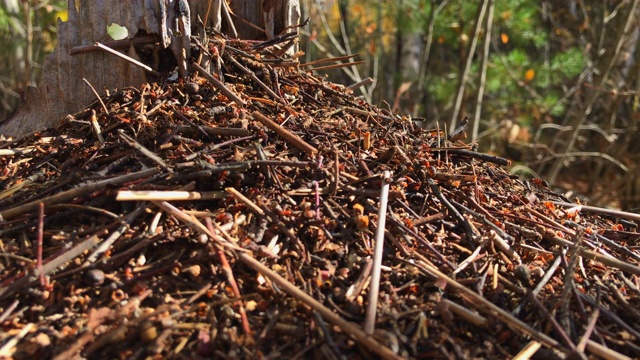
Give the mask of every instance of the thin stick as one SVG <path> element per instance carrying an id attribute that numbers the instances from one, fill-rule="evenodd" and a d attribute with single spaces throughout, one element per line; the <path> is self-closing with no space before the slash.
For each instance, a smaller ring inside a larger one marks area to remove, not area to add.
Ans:
<path id="1" fill-rule="evenodd" d="M 267 277 L 290 295 L 300 300 L 319 313 L 325 319 L 329 322 L 339 327 L 368 349 L 374 352 L 384 359 L 403 359 L 389 349 L 378 342 L 372 337 L 368 335 L 356 325 L 343 319 L 335 313 L 282 277 L 281 276 L 247 254 L 239 254 L 239 260 L 249 267 Z"/>
<path id="2" fill-rule="evenodd" d="M 233 21 L 231 17 L 231 11 L 227 2 L 228 1 L 222 1 L 221 9 L 225 19 L 226 20 L 229 27 L 229 36 L 233 38 L 238 38 L 238 34 Z M 261 29 L 263 33 L 265 31 Z"/>
<path id="3" fill-rule="evenodd" d="M 173 113 L 189 124 L 192 128 L 197 130 L 207 139 L 212 142 L 213 142 L 213 140 L 209 135 L 201 126 L 196 124 L 178 110 L 177 110 L 174 105 L 173 109 Z"/>
<path id="4" fill-rule="evenodd" d="M 97 120 L 96 112 L 93 109 L 91 110 L 92 114 L 90 117 L 90 122 L 92 126 L 92 128 L 101 144 L 104 145 L 105 143 L 104 137 L 103 137 L 101 128 Z"/>
<path id="5" fill-rule="evenodd" d="M 599 308 L 596 308 L 591 316 L 587 326 L 584 334 L 576 346 L 577 352 L 583 353 L 586 347 L 590 337 L 595 328 L 599 315 Z"/>
<path id="6" fill-rule="evenodd" d="M 4 311 L 1 315 L 0 313 L 0 322 L 4 322 L 9 316 L 15 310 L 19 304 L 19 302 L 18 300 L 14 300 Z"/>
<path id="7" fill-rule="evenodd" d="M 362 271 L 361 273 L 354 283 L 350 286 L 345 294 L 345 298 L 350 302 L 355 300 L 357 296 L 361 293 L 364 287 L 366 282 L 369 278 L 373 265 L 372 259 L 368 258 L 362 267 Z"/>
<path id="8" fill-rule="evenodd" d="M 303 64 L 300 65 L 302 66 L 307 66 L 328 62 L 335 62 L 347 60 L 357 57 L 360 54 L 354 54 L 350 55 L 340 56 L 335 57 L 325 58 L 307 62 Z"/>
<path id="9" fill-rule="evenodd" d="M 227 278 L 227 281 L 231 287 L 233 291 L 234 295 L 237 299 L 234 303 L 238 306 L 242 321 L 244 333 L 248 336 L 252 336 L 253 332 L 250 327 L 244 306 L 241 300 L 242 295 L 236 281 L 234 276 L 233 271 L 230 266 L 226 256 L 222 249 L 218 249 L 217 253 L 221 263 L 223 271 L 224 271 Z M 215 232 L 213 226 L 214 224 L 210 217 L 205 218 L 205 222 L 207 229 L 213 233 Z"/>
<path id="10" fill-rule="evenodd" d="M 198 126 L 203 130 L 209 135 L 228 136 L 238 136 L 242 137 L 251 135 L 250 131 L 245 129 L 237 128 L 212 127 L 208 126 Z M 174 128 L 179 132 L 184 132 L 194 129 L 190 126 L 179 125 Z"/>
<path id="11" fill-rule="evenodd" d="M 123 129 L 118 129 L 119 135 L 126 143 L 138 151 L 170 173 L 173 173 L 173 170 L 157 155 L 142 145 L 131 137 L 125 134 Z"/>
<path id="12" fill-rule="evenodd" d="M 22 149 L 0 149 L 0 156 L 17 156 L 30 153 L 37 149 L 31 148 L 24 148 Z"/>
<path id="13" fill-rule="evenodd" d="M 43 255 L 43 247 L 44 225 L 44 205 L 41 201 L 38 205 L 38 214 L 37 241 L 37 266 L 40 282 L 40 284 L 43 288 L 45 285 L 45 277 L 42 269 L 43 269 L 42 259 Z"/>
<path id="14" fill-rule="evenodd" d="M 510 258 L 521 264 L 521 259 L 517 252 L 515 252 L 507 242 L 493 230 L 489 230 L 489 237 L 498 248 Z"/>
<path id="15" fill-rule="evenodd" d="M 627 6 L 628 12 L 624 21 L 620 21 L 617 29 L 617 38 L 615 42 L 615 47 L 609 47 L 608 56 L 603 56 L 597 65 L 601 70 L 601 74 L 595 85 L 598 88 L 604 88 L 608 82 L 612 71 L 618 62 L 623 46 L 627 41 L 628 36 L 631 36 L 631 30 L 635 25 L 637 20 L 636 9 L 640 1 L 634 0 Z M 555 146 L 553 147 L 556 154 L 566 154 L 572 152 L 581 131 L 581 126 L 584 125 L 591 112 L 593 106 L 596 102 L 601 94 L 599 91 L 591 91 L 581 103 L 584 105 L 578 107 L 580 111 L 580 116 L 572 116 L 568 123 L 573 129 L 568 141 L 562 139 L 564 144 L 557 152 Z M 555 183 L 556 179 L 560 172 L 565 166 L 566 159 L 563 157 L 558 157 L 552 166 L 548 180 L 551 183 Z M 554 139 L 552 146 L 555 145 L 558 139 Z"/>
<path id="16" fill-rule="evenodd" d="M 508 166 L 512 163 L 510 160 L 497 156 L 465 149 L 458 148 L 454 149 L 444 148 L 439 148 L 437 149 L 433 148 L 428 151 L 441 153 L 446 151 L 447 153 L 452 154 L 471 157 L 479 159 L 479 160 L 491 162 L 500 165 L 504 166 Z"/>
<path id="17" fill-rule="evenodd" d="M 588 340 L 586 348 L 587 350 L 595 355 L 607 360 L 631 360 L 631 358 L 613 350 L 608 348 L 603 345 L 596 342 L 592 340 Z"/>
<path id="18" fill-rule="evenodd" d="M 474 244 L 474 238 L 476 234 L 471 227 L 469 223 L 465 217 L 449 202 L 447 198 L 443 195 L 438 186 L 433 180 L 434 179 L 429 178 L 428 183 L 432 191 L 440 201 L 458 221 L 466 231 L 469 243 Z"/>
<path id="19" fill-rule="evenodd" d="M 104 209 L 85 205 L 74 204 L 68 203 L 59 204 L 48 206 L 49 210 L 67 210 L 70 208 L 81 209 L 79 210 L 94 212 L 102 215 L 107 216 L 113 219 L 118 219 L 119 215 Z"/>
<path id="20" fill-rule="evenodd" d="M 229 194 L 233 195 L 235 197 L 240 201 L 249 207 L 250 210 L 259 215 L 264 216 L 265 214 L 264 210 L 237 190 L 234 188 L 230 187 L 225 189 L 225 191 Z"/>
<path id="21" fill-rule="evenodd" d="M 563 231 L 571 235 L 571 236 L 575 236 L 576 232 L 573 230 L 568 228 L 554 220 L 529 207 L 528 207 L 524 209 L 539 218 L 551 224 L 562 231 Z"/>
<path id="22" fill-rule="evenodd" d="M 476 260 L 485 246 L 490 241 L 487 237 L 468 257 L 461 262 L 453 272 L 452 274 L 454 275 L 465 269 L 465 268 Z"/>
<path id="23" fill-rule="evenodd" d="M 362 80 L 347 87 L 347 89 L 354 90 L 355 90 L 363 86 L 366 86 L 371 84 L 375 81 L 370 77 L 369 77 Z"/>
<path id="24" fill-rule="evenodd" d="M 476 293 L 445 274 L 435 267 L 427 263 L 421 262 L 418 268 L 424 271 L 428 274 L 447 283 L 448 287 L 456 291 L 469 300 L 468 304 L 474 307 L 480 311 L 505 323 L 514 330 L 521 334 L 526 335 L 542 343 L 551 348 L 562 349 L 561 344 L 554 339 L 543 333 L 539 332 L 522 321 L 514 317 L 507 312 L 496 305 L 490 302 L 482 296 Z"/>
<path id="25" fill-rule="evenodd" d="M 368 304 L 366 312 L 364 329 L 366 334 L 373 335 L 375 328 L 375 322 L 376 318 L 381 274 L 381 267 L 383 251 L 384 238 L 384 234 L 388 202 L 388 198 L 391 176 L 390 171 L 385 170 L 381 189 L 380 202 L 378 216 L 378 222 L 375 237 L 375 243 L 372 274 L 368 299 Z"/>
<path id="26" fill-rule="evenodd" d="M 273 98 L 282 102 L 287 103 L 282 97 L 277 94 L 270 88 L 261 80 L 257 77 L 255 73 L 246 67 L 241 64 L 233 57 L 230 54 L 227 58 L 238 68 L 245 73 L 262 88 Z"/>
<path id="27" fill-rule="evenodd" d="M 285 140 L 301 150 L 311 155 L 317 153 L 317 149 L 312 146 L 306 142 L 296 135 L 290 132 L 280 125 L 274 122 L 258 111 L 254 111 L 252 114 L 254 118 L 285 139 Z"/>
<path id="28" fill-rule="evenodd" d="M 550 322 L 557 334 L 560 338 L 569 348 L 572 353 L 577 351 L 575 345 L 572 340 L 567 333 L 558 322 L 555 317 L 551 315 L 548 309 L 538 300 L 536 296 L 531 296 L 532 301 L 538 308 L 546 320 Z"/>
<path id="29" fill-rule="evenodd" d="M 640 221 L 640 214 L 633 213 L 622 211 L 591 206 L 563 202 L 551 201 L 555 205 L 566 207 L 575 207 L 578 211 L 582 211 L 595 213 L 614 216 L 616 217 L 628 219 L 629 220 Z"/>
<path id="30" fill-rule="evenodd" d="M 133 222 L 142 212 L 146 208 L 146 204 L 142 204 L 128 215 L 123 221 L 121 226 L 110 234 L 108 238 L 100 243 L 100 244 L 92 254 L 88 257 L 83 266 L 87 266 L 91 263 L 95 262 L 101 254 L 107 252 L 113 243 L 123 235 L 130 227 Z"/>
<path id="31" fill-rule="evenodd" d="M 593 260 L 595 260 L 604 264 L 636 275 L 640 275 L 640 267 L 617 259 L 610 256 L 606 256 L 592 251 L 581 248 L 580 250 L 580 256 Z M 572 246 L 573 242 L 561 238 L 555 235 L 554 231 L 549 231 L 538 225 L 537 230 L 543 234 L 543 238 L 548 241 L 551 241 L 559 245 L 566 246 Z"/>
<path id="32" fill-rule="evenodd" d="M 210 12 L 212 3 L 213 3 L 213 0 L 208 0 L 207 9 L 205 13 L 203 24 L 205 28 L 206 28 Z"/>
<path id="33" fill-rule="evenodd" d="M 82 78 L 83 81 L 87 84 L 94 94 L 99 102 L 100 102 L 106 114 L 109 114 L 109 112 L 105 104 L 95 89 L 89 82 L 86 78 Z"/>
<path id="34" fill-rule="evenodd" d="M 340 170 L 339 153 L 337 149 L 336 148 L 334 155 L 334 181 L 331 185 L 330 188 L 330 192 L 332 196 L 336 196 L 340 183 Z"/>
<path id="35" fill-rule="evenodd" d="M 541 346 L 540 342 L 536 341 L 531 341 L 512 359 L 515 360 L 527 360 L 531 358 L 540 348 Z"/>
<path id="36" fill-rule="evenodd" d="M 112 49 L 121 49 L 125 51 L 129 49 L 133 45 L 135 46 L 153 44 L 159 42 L 160 38 L 156 35 L 148 35 L 144 36 L 137 36 L 132 39 L 129 38 L 121 40 L 109 41 L 103 42 L 103 44 Z M 70 49 L 69 55 L 78 55 L 88 53 L 96 52 L 102 50 L 94 44 L 91 45 L 85 45 L 77 46 Z"/>
<path id="37" fill-rule="evenodd" d="M 105 229 L 102 229 L 90 237 L 64 253 L 43 265 L 42 272 L 44 275 L 51 273 L 59 267 L 97 245 L 100 240 L 100 236 L 103 236 L 109 232 Z M 3 299 L 17 291 L 30 286 L 35 281 L 30 275 L 25 275 L 20 278 L 8 286 L 0 288 L 0 299 Z"/>
<path id="38" fill-rule="evenodd" d="M 454 105 L 454 109 L 450 125 L 450 128 L 455 130 L 464 95 L 464 91 L 469 78 L 470 69 L 473 62 L 477 42 L 482 26 L 487 8 L 490 1 L 488 0 L 484 0 L 479 9 L 475 24 L 475 29 L 471 41 L 465 62 L 465 66 L 460 77 L 461 79 L 458 89 Z"/>
<path id="39" fill-rule="evenodd" d="M 338 69 L 342 68 L 362 64 L 366 61 L 354 61 L 356 62 L 345 63 L 341 63 L 323 66 L 305 69 L 305 71 L 318 71 L 325 70 Z"/>
<path id="40" fill-rule="evenodd" d="M 107 46 L 99 42 L 95 42 L 95 46 L 111 54 L 129 62 L 135 65 L 140 67 L 150 73 L 156 76 L 161 76 L 161 74 L 150 67 L 134 59 Z"/>
<path id="41" fill-rule="evenodd" d="M 375 117 L 390 121 L 396 121 L 397 119 L 393 117 L 380 114 L 373 112 L 371 112 L 356 108 L 347 106 L 346 105 L 343 109 L 349 112 L 360 115 L 367 116 Z"/>
<path id="42" fill-rule="evenodd" d="M 12 349 L 27 335 L 35 325 L 32 323 L 28 323 L 20 332 L 4 344 L 0 349 L 0 358 L 6 358 L 4 357 L 10 358 L 13 353 Z"/>
<path id="43" fill-rule="evenodd" d="M 65 360 L 74 358 L 84 349 L 86 345 L 94 341 L 95 337 L 93 330 L 94 329 L 90 329 L 81 334 L 74 343 L 69 346 L 62 352 L 58 354 L 51 359 L 55 360 Z"/>
<path id="44" fill-rule="evenodd" d="M 489 59 L 489 49 L 490 49 L 495 2 L 491 0 L 489 2 L 485 33 L 484 45 L 481 62 L 480 81 L 480 85 L 477 90 L 476 105 L 473 121 L 472 129 L 471 142 L 475 143 L 477 140 L 484 94 L 486 87 L 486 76 Z"/>
<path id="45" fill-rule="evenodd" d="M 141 171 L 109 179 L 99 181 L 75 188 L 38 200 L 0 212 L 0 218 L 5 220 L 27 213 L 35 211 L 38 207 L 41 201 L 45 206 L 69 201 L 75 198 L 78 198 L 109 186 L 118 186 L 126 183 L 158 174 L 159 169 L 147 169 Z"/>
<path id="46" fill-rule="evenodd" d="M 548 269 L 545 274 L 536 286 L 532 291 L 531 296 L 533 297 L 537 296 L 544 287 L 552 277 L 556 270 L 560 265 L 562 260 L 562 256 L 556 256 L 554 261 L 552 265 Z M 522 308 L 528 304 L 530 297 L 525 297 L 521 303 L 511 312 L 514 316 L 518 316 Z"/>
<path id="47" fill-rule="evenodd" d="M 219 249 L 217 252 L 221 262 L 224 271 L 227 277 L 227 280 L 232 288 L 234 293 L 237 298 L 241 298 L 241 294 L 236 281 L 234 277 L 233 272 L 227 260 L 223 250 Z M 253 332 L 250 327 L 246 312 L 243 305 L 241 300 L 237 300 L 236 303 L 238 304 L 239 310 L 241 317 L 243 326 L 243 330 L 247 336 L 252 336 Z"/>
<path id="48" fill-rule="evenodd" d="M 201 192 L 185 191 L 138 191 L 122 190 L 117 193 L 116 200 L 119 201 L 149 201 L 153 200 L 158 201 L 183 201 L 206 200 L 222 199 L 225 195 L 225 193 L 221 191 L 205 191 Z"/>
<path id="49" fill-rule="evenodd" d="M 466 321 L 476 326 L 483 327 L 487 325 L 487 319 L 484 317 L 452 301 L 447 299 L 442 299 L 450 311 L 454 314 L 460 317 Z"/>
<path id="50" fill-rule="evenodd" d="M 199 232 L 208 236 L 213 240 L 220 246 L 224 246 L 237 251 L 245 251 L 234 244 L 229 242 L 220 236 L 211 231 L 204 225 L 194 217 L 189 215 L 167 202 L 163 201 L 152 201 L 155 205 L 161 208 L 161 209 L 174 216 L 179 220 L 185 223 L 193 229 Z"/>
<path id="51" fill-rule="evenodd" d="M 233 101 L 240 105 L 245 106 L 247 105 L 245 101 L 243 101 L 240 97 L 227 87 L 221 81 L 217 79 L 203 68 L 203 67 L 198 64 L 194 62 L 192 65 L 202 76 L 210 82 L 228 98 Z"/>

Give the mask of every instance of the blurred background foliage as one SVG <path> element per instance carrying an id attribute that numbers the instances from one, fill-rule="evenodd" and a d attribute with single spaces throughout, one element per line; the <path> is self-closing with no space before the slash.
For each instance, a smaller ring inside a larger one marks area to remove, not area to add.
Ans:
<path id="1" fill-rule="evenodd" d="M 45 56 L 53 50 L 56 42 L 56 22 L 58 18 L 66 20 L 67 0 L 54 1 L 40 0 L 0 0 L 0 120 L 4 119 L 14 111 L 20 99 L 21 94 L 25 88 L 36 84 Z"/>
<path id="2" fill-rule="evenodd" d="M 638 44 L 640 35 L 640 0 L 567 1 L 511 0 L 300 0 L 303 18 L 310 17 L 310 24 L 302 30 L 301 45 L 306 61 L 337 56 L 359 54 L 353 61 L 364 60 L 363 64 L 321 73 L 336 82 L 351 85 L 362 82 L 355 92 L 370 102 L 419 121 L 427 128 L 452 128 L 466 115 L 470 118 L 468 142 L 479 142 L 480 150 L 509 157 L 514 163 L 512 171 L 522 176 L 547 178 L 553 185 L 587 195 L 591 202 L 629 209 L 640 206 L 640 122 L 640 88 Z M 0 119 L 7 118 L 15 108 L 23 89 L 36 83 L 45 56 L 55 44 L 57 18 L 66 19 L 66 0 L 0 0 Z"/>
<path id="3" fill-rule="evenodd" d="M 470 116 L 469 141 L 479 141 L 480 150 L 506 156 L 513 160 L 513 172 L 523 176 L 547 178 L 553 185 L 588 196 L 591 203 L 631 209 L 640 206 L 640 142 L 633 140 L 640 138 L 638 37 L 640 29 L 640 7 L 637 0 L 580 1 L 492 0 L 465 1 L 461 0 L 301 0 L 304 16 L 311 19 L 310 27 L 304 28 L 302 42 L 308 60 L 341 55 L 358 54 L 365 64 L 325 73 L 332 80 L 350 85 L 370 77 L 375 80 L 355 92 L 375 104 L 401 114 L 410 114 L 429 128 L 454 126 L 465 116 Z"/>

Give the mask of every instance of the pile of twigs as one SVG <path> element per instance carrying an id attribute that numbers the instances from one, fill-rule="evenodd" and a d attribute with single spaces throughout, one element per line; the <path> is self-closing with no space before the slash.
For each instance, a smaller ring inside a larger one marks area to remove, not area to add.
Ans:
<path id="1" fill-rule="evenodd" d="M 640 357 L 640 262 L 638 216 L 578 206 L 546 188 L 542 181 L 523 182 L 502 169 L 507 160 L 481 153 L 459 140 L 463 132 L 419 129 L 411 120 L 360 101 L 349 88 L 326 82 L 278 51 L 277 44 L 216 39 L 198 47 L 212 60 L 205 66 L 193 64 L 194 76 L 188 80 L 157 82 L 108 94 L 81 113 L 68 116 L 59 127 L 0 144 L 0 326 L 0 357 L 85 358 L 365 358 L 372 357 L 500 358 L 538 354 L 545 358 L 573 356 Z"/>

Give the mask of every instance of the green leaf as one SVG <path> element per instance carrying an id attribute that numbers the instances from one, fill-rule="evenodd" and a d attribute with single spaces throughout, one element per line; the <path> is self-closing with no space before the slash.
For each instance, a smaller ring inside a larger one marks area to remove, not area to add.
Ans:
<path id="1" fill-rule="evenodd" d="M 584 57 L 581 49 L 577 47 L 573 47 L 567 51 L 558 54 L 552 59 L 551 64 L 551 70 L 558 72 L 567 78 L 571 78 L 580 74 L 584 67 Z"/>
<path id="2" fill-rule="evenodd" d="M 548 109 L 550 116 L 559 116 L 563 114 L 566 110 L 565 104 L 561 102 L 559 97 L 555 94 L 547 94 L 543 101 L 543 105 Z"/>
<path id="3" fill-rule="evenodd" d="M 114 40 L 120 40 L 124 39 L 128 37 L 128 31 L 126 27 L 113 23 L 107 26 L 107 32 L 110 37 Z"/>
<path id="4" fill-rule="evenodd" d="M 530 62 L 529 57 L 524 50 L 520 49 L 514 49 L 514 50 L 510 52 L 507 56 L 507 61 L 511 64 L 517 67 L 524 67 L 528 66 Z"/>

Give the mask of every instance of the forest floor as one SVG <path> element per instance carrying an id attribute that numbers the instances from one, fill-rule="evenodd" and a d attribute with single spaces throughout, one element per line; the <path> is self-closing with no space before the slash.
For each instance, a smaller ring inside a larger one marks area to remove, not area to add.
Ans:
<path id="1" fill-rule="evenodd" d="M 449 134 L 417 127 L 409 120 L 363 102 L 348 88 L 325 81 L 277 54 L 277 45 L 227 40 L 224 52 L 214 36 L 206 48 L 220 52 L 225 67 L 201 70 L 190 79 L 156 82 L 116 91 L 52 128 L 24 138 L 0 142 L 0 358 L 110 359 L 119 358 L 370 358 L 374 355 L 383 358 L 640 358 L 640 220 L 633 214 L 600 212 L 580 205 L 546 187 L 540 179 L 524 181 L 506 171 L 507 159 L 482 153 L 464 142 L 464 127 Z M 384 240 L 381 265 L 376 262 L 376 242 Z"/>

